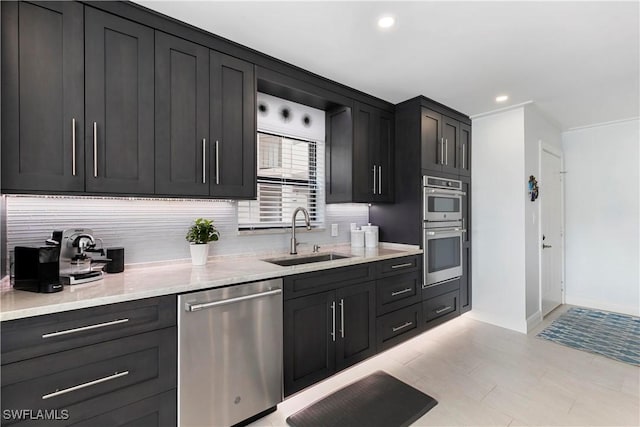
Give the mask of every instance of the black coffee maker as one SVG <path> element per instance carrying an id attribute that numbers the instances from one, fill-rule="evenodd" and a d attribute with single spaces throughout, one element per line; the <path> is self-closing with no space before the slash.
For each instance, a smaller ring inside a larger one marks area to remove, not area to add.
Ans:
<path id="1" fill-rule="evenodd" d="M 60 280 L 59 269 L 60 245 L 48 244 L 50 245 L 39 247 L 31 247 L 19 246 L 15 247 L 14 256 L 14 289 L 43 293 L 50 293 L 62 291 L 63 285 Z"/>

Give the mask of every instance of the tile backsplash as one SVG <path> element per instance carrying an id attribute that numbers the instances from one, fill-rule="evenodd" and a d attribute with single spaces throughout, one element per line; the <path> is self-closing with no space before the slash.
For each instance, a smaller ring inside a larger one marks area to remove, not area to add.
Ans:
<path id="1" fill-rule="evenodd" d="M 188 228 L 196 217 L 212 218 L 221 235 L 220 241 L 213 243 L 211 255 L 226 255 L 288 250 L 290 233 L 272 234 L 239 234 L 237 230 L 237 202 L 231 201 L 73 197 L 6 196 L 6 221 L 8 253 L 12 253 L 14 247 L 21 245 L 42 245 L 51 235 L 51 231 L 69 228 L 89 228 L 93 230 L 95 237 L 102 239 L 104 247 L 119 246 L 125 247 L 125 263 L 129 264 L 190 258 L 189 249 L 185 236 Z M 368 222 L 368 206 L 364 204 L 327 205 L 325 216 L 325 230 L 305 233 L 301 227 L 298 237 L 300 242 L 312 244 L 329 244 L 346 243 L 350 241 L 349 223 L 362 225 Z M 331 224 L 338 224 L 339 233 L 338 237 L 331 237 Z"/>

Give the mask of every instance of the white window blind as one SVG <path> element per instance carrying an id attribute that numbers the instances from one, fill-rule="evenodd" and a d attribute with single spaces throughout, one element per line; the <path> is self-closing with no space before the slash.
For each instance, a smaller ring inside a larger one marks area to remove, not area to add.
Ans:
<path id="1" fill-rule="evenodd" d="M 239 229 L 281 228 L 290 227 L 292 214 L 296 207 L 305 207 L 310 215 L 312 226 L 318 227 L 324 223 L 324 141 L 312 141 L 259 132 L 257 140 L 258 157 L 257 166 L 257 200 L 238 201 L 238 223 Z M 302 222 L 302 214 L 297 221 Z"/>

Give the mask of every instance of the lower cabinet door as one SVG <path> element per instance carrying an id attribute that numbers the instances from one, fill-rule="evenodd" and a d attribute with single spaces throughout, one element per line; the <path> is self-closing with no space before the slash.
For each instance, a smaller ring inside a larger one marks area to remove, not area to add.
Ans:
<path id="1" fill-rule="evenodd" d="M 289 300 L 284 302 L 284 391 L 286 396 L 296 392 L 335 373 L 336 322 L 336 303 L 334 290 L 322 293 Z"/>
<path id="2" fill-rule="evenodd" d="M 71 424 L 74 427 L 94 427 L 99 426 L 122 427 L 155 427 L 174 426 L 177 422 L 177 394 L 175 389 L 170 391 L 148 398 L 77 423 Z"/>
<path id="3" fill-rule="evenodd" d="M 376 328 L 377 332 L 377 351 L 382 351 L 394 346 L 410 338 L 415 336 L 421 332 L 422 318 L 422 304 L 418 303 L 379 317 L 378 316 Z"/>
<path id="4" fill-rule="evenodd" d="M 57 416 L 46 425 L 69 425 L 127 405 L 167 390 L 175 389 L 177 385 L 177 329 L 173 327 L 34 358 L 2 366 L 2 409 L 17 411 L 28 409 L 35 411 L 54 411 Z M 3 420 L 2 425 L 31 418 L 32 414 L 23 414 Z M 66 410 L 66 415 L 60 411 Z"/>
<path id="5" fill-rule="evenodd" d="M 376 350 L 375 341 L 375 282 L 368 282 L 363 284 L 353 285 L 345 288 L 341 288 L 336 291 L 337 330 L 336 345 L 336 369 L 340 370 L 374 355 Z"/>

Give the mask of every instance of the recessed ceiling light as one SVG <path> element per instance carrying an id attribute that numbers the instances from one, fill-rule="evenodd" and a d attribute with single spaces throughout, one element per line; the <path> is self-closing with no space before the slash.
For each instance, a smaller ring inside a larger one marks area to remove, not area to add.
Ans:
<path id="1" fill-rule="evenodd" d="M 497 96 L 495 99 L 496 102 L 504 102 L 508 100 L 510 98 L 506 95 L 499 95 L 501 96 Z"/>
<path id="2" fill-rule="evenodd" d="M 378 26 L 381 28 L 388 28 L 392 27 L 395 23 L 395 18 L 392 16 L 382 16 L 378 21 Z"/>

